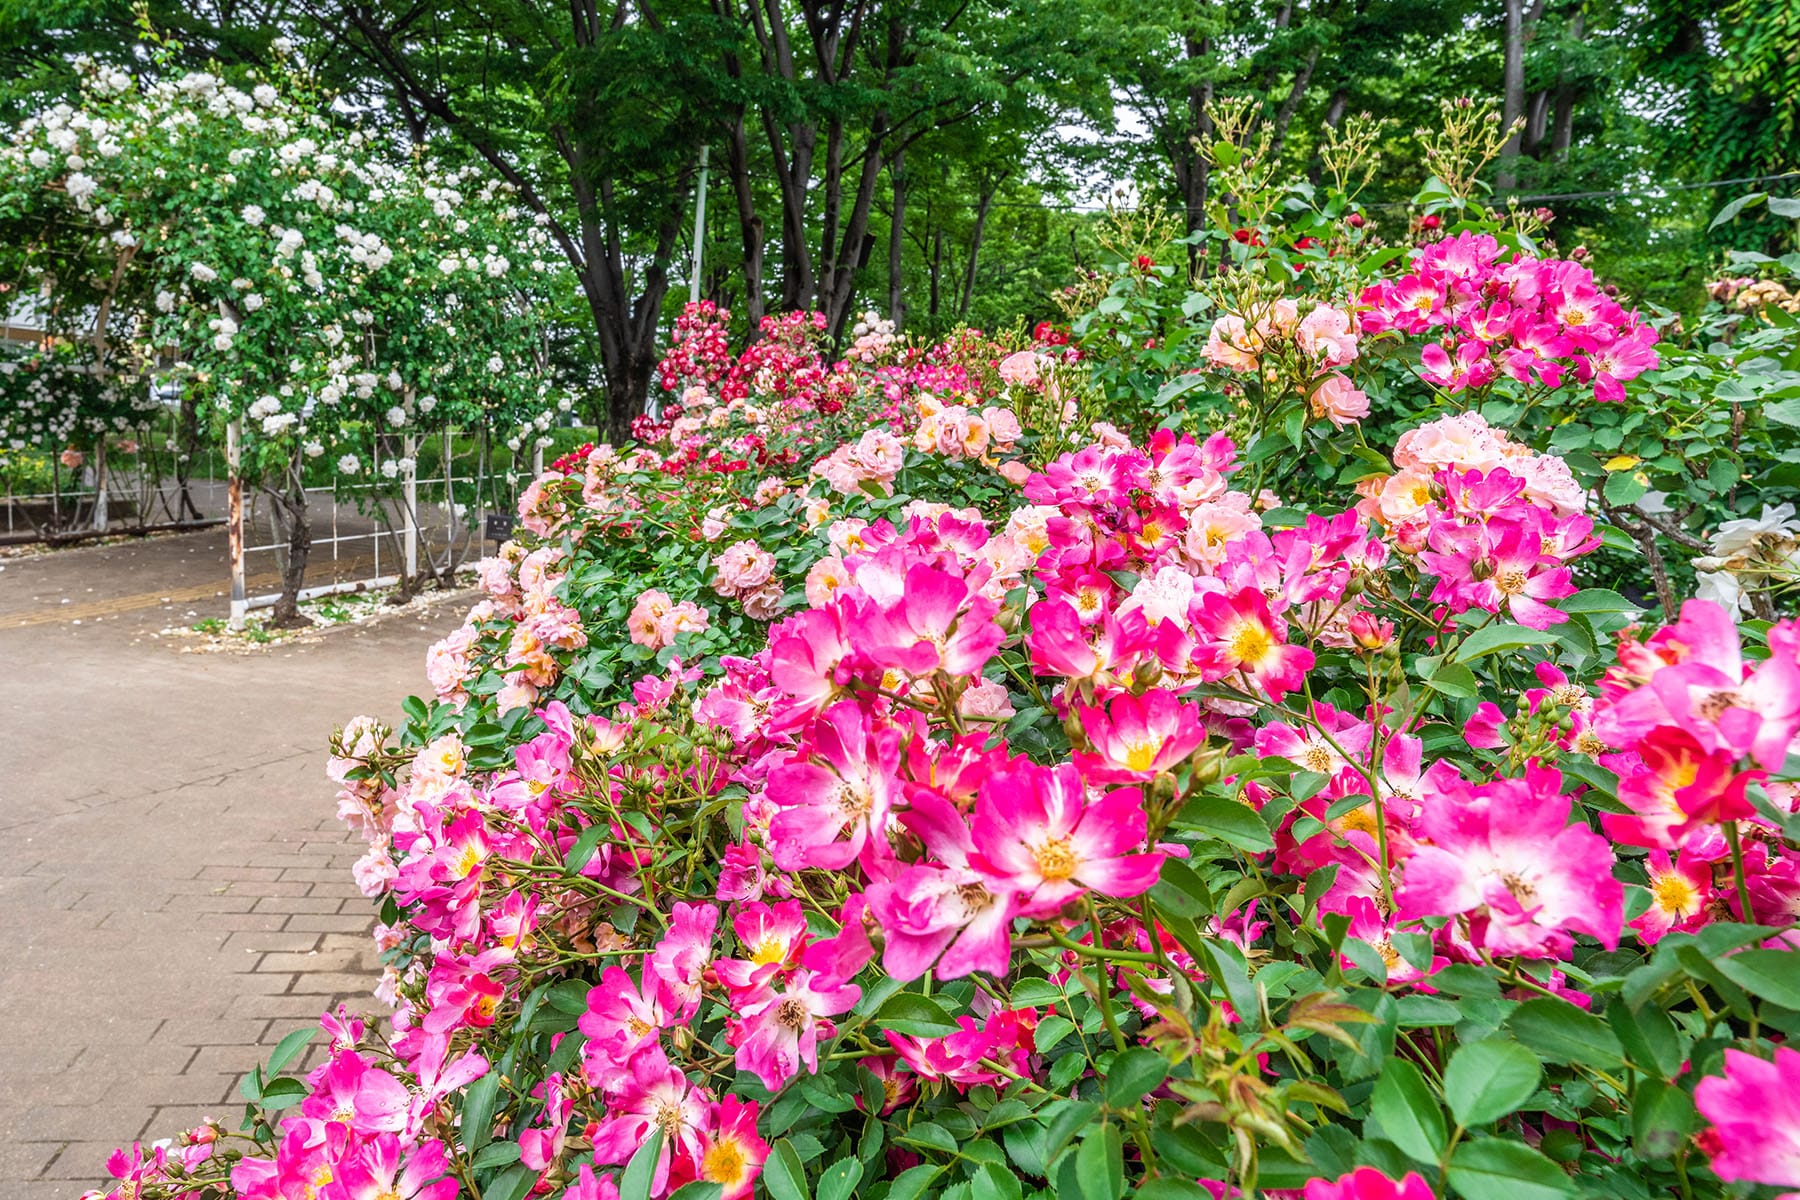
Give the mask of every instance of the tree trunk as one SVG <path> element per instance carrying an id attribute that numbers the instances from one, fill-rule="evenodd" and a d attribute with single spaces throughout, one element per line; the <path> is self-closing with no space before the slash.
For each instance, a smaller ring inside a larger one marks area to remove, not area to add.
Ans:
<path id="1" fill-rule="evenodd" d="M 1560 72 L 1556 89 L 1550 151 L 1553 158 L 1559 160 L 1565 159 L 1570 148 L 1572 139 L 1573 110 L 1576 98 L 1576 89 L 1565 66 Z M 1578 9 L 1570 18 L 1569 33 L 1570 39 L 1578 42 L 1582 40 L 1584 29 L 1584 13 Z"/>
<path id="2" fill-rule="evenodd" d="M 977 277 L 978 259 L 985 232 L 985 224 L 997 191 L 1006 176 L 1002 175 L 994 180 L 991 185 L 982 189 L 979 199 L 958 307 L 959 319 L 966 322 Z"/>
<path id="3" fill-rule="evenodd" d="M 1271 160 L 1278 159 L 1284 144 L 1286 133 L 1303 98 L 1318 61 L 1320 52 L 1316 49 L 1309 53 L 1302 67 L 1297 72 L 1288 94 L 1275 115 L 1269 156 Z"/>
<path id="4" fill-rule="evenodd" d="M 1168 148 L 1177 182 L 1182 194 L 1185 232 L 1190 238 L 1206 229 L 1207 221 L 1205 208 L 1209 193 L 1210 165 L 1195 148 L 1195 141 L 1204 144 L 1210 140 L 1212 122 L 1208 111 L 1213 95 L 1213 83 L 1209 80 L 1188 92 L 1186 121 L 1183 127 L 1164 131 L 1163 139 Z M 1189 279 L 1197 279 L 1204 273 L 1205 251 L 1202 243 L 1196 238 L 1187 245 Z M 1188 60 L 1204 59 L 1211 52 L 1208 39 L 1189 37 L 1184 45 Z"/>
<path id="5" fill-rule="evenodd" d="M 892 190 L 891 222 L 888 249 L 888 316 L 898 329 L 903 326 L 905 310 L 903 284 L 905 213 L 907 188 L 904 167 L 904 150 L 895 154 L 887 167 Z"/>
<path id="6" fill-rule="evenodd" d="M 933 232 L 933 249 L 929 280 L 929 315 L 932 331 L 936 331 L 940 310 L 941 282 L 944 239 L 943 231 L 941 227 Z"/>
<path id="7" fill-rule="evenodd" d="M 1324 117 L 1324 124 L 1333 129 L 1339 128 L 1346 114 L 1348 102 L 1348 91 L 1346 87 L 1340 85 L 1334 92 L 1328 104 Z"/>
<path id="8" fill-rule="evenodd" d="M 176 520 L 200 520 L 203 516 L 191 496 L 191 475 L 193 467 L 193 457 L 199 450 L 199 434 L 197 405 L 190 389 L 183 388 L 180 404 L 177 443 L 174 467 L 177 483 L 179 501 Z"/>
<path id="9" fill-rule="evenodd" d="M 262 489 L 271 502 L 271 513 L 286 544 L 286 553 L 280 564 L 281 593 L 271 613 L 270 624 L 277 629 L 308 627 L 312 623 L 298 612 L 297 606 L 309 559 L 311 538 L 310 518 L 302 473 L 300 452 L 296 450 L 285 467 L 279 486 L 264 485 Z"/>
<path id="10" fill-rule="evenodd" d="M 765 238 L 764 222 L 756 210 L 746 131 L 741 115 L 733 124 L 728 141 L 728 162 L 739 219 L 743 248 L 742 270 L 745 287 L 745 315 L 752 330 L 757 328 L 766 312 L 764 284 Z"/>
<path id="11" fill-rule="evenodd" d="M 1509 128 L 1525 113 L 1523 52 L 1524 28 L 1523 0 L 1504 0 L 1503 54 L 1503 126 Z M 1516 186 L 1517 176 L 1510 164 L 1520 153 L 1520 136 L 1514 132 L 1500 150 L 1500 169 L 1496 179 L 1497 188 L 1508 191 Z"/>

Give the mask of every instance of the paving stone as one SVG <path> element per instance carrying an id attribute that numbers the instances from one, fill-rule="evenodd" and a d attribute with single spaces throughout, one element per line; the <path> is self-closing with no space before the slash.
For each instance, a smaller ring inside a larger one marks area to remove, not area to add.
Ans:
<path id="1" fill-rule="evenodd" d="M 275 994 L 271 995 L 242 995 L 234 997 L 224 1011 L 224 1016 L 229 1019 L 262 1018 L 302 1022 L 316 1019 L 329 1006 L 320 996 L 308 994 L 302 995 Z M 371 978 L 368 986 L 374 986 Z"/>
<path id="2" fill-rule="evenodd" d="M 278 912 L 298 914 L 329 914 L 338 912 L 339 903 L 336 899 L 316 898 L 304 896 L 278 896 L 274 897 L 262 897 L 255 900 L 253 911 L 262 912 Z"/>
<path id="3" fill-rule="evenodd" d="M 200 923 L 203 927 L 240 931 L 246 930 L 267 931 L 281 930 L 288 919 L 285 914 L 271 913 L 210 913 L 202 915 Z"/>
<path id="4" fill-rule="evenodd" d="M 175 1136 L 208 1115 L 238 1124 L 237 1080 L 275 1041 L 341 1000 L 360 1013 L 374 1012 L 373 908 L 348 877 L 362 842 L 334 820 L 333 787 L 323 774 L 324 738 L 359 710 L 392 716 L 421 682 L 425 646 L 457 625 L 462 608 L 450 603 L 426 620 L 396 619 L 257 654 L 187 654 L 151 635 L 172 620 L 161 606 L 109 615 L 104 623 L 0 625 L 0 725 L 6 744 L 32 745 L 34 754 L 0 756 L 0 935 L 9 947 L 8 967 L 0 973 L 0 1200 L 69 1200 L 105 1180 L 105 1161 L 115 1146 Z M 224 579 L 223 536 L 208 534 L 77 549 L 8 563 L 0 617 L 29 610 L 39 597 L 91 592 L 94 602 Z M 224 615 L 221 598 L 185 604 L 201 616 Z"/>
<path id="5" fill-rule="evenodd" d="M 164 1023 L 153 1041 L 157 1043 L 187 1046 L 253 1044 L 259 1041 L 267 1022 L 253 1019 L 200 1021 L 187 1019 L 174 1019 Z"/>
<path id="6" fill-rule="evenodd" d="M 296 976 L 290 994 L 301 995 L 366 993 L 374 987 L 375 979 L 372 974 L 363 972 L 345 973 L 305 973 Z"/>
<path id="7" fill-rule="evenodd" d="M 300 973 L 333 972 L 346 972 L 358 968 L 365 956 L 359 952 L 338 951 L 329 953 L 309 952 L 284 953 L 278 952 L 264 954 L 254 967 L 258 972 L 279 971 Z"/>
<path id="8" fill-rule="evenodd" d="M 56 1157 L 66 1143 L 58 1141 L 36 1142 L 12 1142 L 0 1143 L 0 1177 L 12 1180 L 29 1180 L 37 1178 Z"/>
<path id="9" fill-rule="evenodd" d="M 348 914 L 297 914 L 287 919 L 285 928 L 292 931 L 355 932 L 367 934 L 374 924 L 374 915 L 364 917 Z"/>
<path id="10" fill-rule="evenodd" d="M 329 945 L 321 947 L 321 939 L 335 936 L 316 932 L 282 931 L 239 931 L 229 935 L 223 944 L 225 951 L 240 951 L 252 954 L 261 954 L 272 951 L 302 952 L 323 948 L 330 949 Z"/>

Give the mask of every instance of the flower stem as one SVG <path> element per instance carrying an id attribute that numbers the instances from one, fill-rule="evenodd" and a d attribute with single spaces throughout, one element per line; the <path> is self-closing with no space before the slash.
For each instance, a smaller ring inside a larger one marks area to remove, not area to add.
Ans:
<path id="1" fill-rule="evenodd" d="M 1740 908 L 1740 919 L 1746 924 L 1753 924 L 1754 920 L 1747 885 L 1739 827 L 1735 820 L 1724 823 L 1724 830 L 1731 854 L 1735 886 Z"/>

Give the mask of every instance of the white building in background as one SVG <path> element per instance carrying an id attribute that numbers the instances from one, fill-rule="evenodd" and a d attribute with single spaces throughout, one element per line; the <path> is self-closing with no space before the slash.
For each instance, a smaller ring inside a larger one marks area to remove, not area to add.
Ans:
<path id="1" fill-rule="evenodd" d="M 40 342 L 44 335 L 41 316 L 35 297 L 12 295 L 13 284 L 0 283 L 0 346 L 29 346 Z"/>

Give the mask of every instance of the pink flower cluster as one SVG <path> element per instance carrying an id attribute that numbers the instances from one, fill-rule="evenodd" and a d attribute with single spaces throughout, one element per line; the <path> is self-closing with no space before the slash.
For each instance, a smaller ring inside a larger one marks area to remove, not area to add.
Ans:
<path id="1" fill-rule="evenodd" d="M 1355 315 L 1331 304 L 1318 304 L 1301 318 L 1296 300 L 1282 296 L 1245 314 L 1227 314 L 1214 320 L 1203 353 L 1209 365 L 1241 374 L 1258 374 L 1272 367 L 1287 367 L 1295 384 L 1305 390 L 1310 413 L 1340 428 L 1356 423 L 1369 412 L 1368 397 L 1341 371 L 1359 357 L 1359 326 Z"/>
<path id="2" fill-rule="evenodd" d="M 1582 513 L 1587 498 L 1561 459 L 1532 452 L 1472 412 L 1439 419 L 1400 436 L 1393 455 L 1399 472 L 1358 483 L 1364 498 L 1358 510 L 1388 527 L 1401 551 L 1417 555 L 1423 568 L 1438 579 L 1430 599 L 1454 615 L 1476 610 L 1499 614 L 1539 630 L 1566 619 L 1547 603 L 1576 591 L 1567 562 L 1598 547 L 1592 520 Z"/>
<path id="3" fill-rule="evenodd" d="M 505 682 L 499 699 L 503 711 L 532 704 L 543 689 L 552 686 L 562 673 L 558 654 L 567 655 L 588 645 L 581 614 L 560 595 L 567 574 L 568 552 L 555 542 L 526 554 L 515 542 L 504 543 L 500 557 L 484 559 L 477 565 L 478 581 L 487 597 L 469 612 L 463 626 L 432 646 L 428 653 L 427 674 L 438 697 L 460 703 L 467 702 L 466 684 L 475 671 L 475 652 L 486 622 L 504 621 L 503 652 L 498 664 Z"/>
<path id="4" fill-rule="evenodd" d="M 1422 378 L 1451 392 L 1487 386 L 1502 373 L 1517 381 L 1557 389 L 1570 372 L 1602 401 L 1623 400 L 1623 384 L 1658 365 L 1657 332 L 1634 311 L 1626 311 L 1599 286 L 1588 269 L 1571 260 L 1533 258 L 1523 254 L 1505 256 L 1493 236 L 1465 232 L 1421 247 L 1407 276 L 1374 284 L 1363 292 L 1362 330 L 1372 335 L 1388 330 L 1407 335 L 1431 335 L 1421 354 Z"/>
<path id="5" fill-rule="evenodd" d="M 330 1058 L 305 1077 L 309 1091 L 294 1114 L 280 1120 L 273 1158 L 242 1157 L 229 1167 L 230 1194 L 243 1200 L 289 1200 L 303 1196 L 315 1200 L 451 1200 L 461 1194 L 444 1142 L 435 1133 L 450 1131 L 447 1098 L 487 1072 L 486 1060 L 471 1052 L 445 1062 L 439 1042 L 412 1033 L 393 1040 L 394 1060 L 418 1082 L 412 1088 L 373 1055 L 356 1049 L 365 1032 L 362 1023 L 339 1011 L 323 1016 L 320 1025 L 330 1039 Z M 86 1197 L 134 1197 L 163 1182 L 187 1195 L 186 1177 L 211 1159 L 223 1131 L 214 1124 L 190 1130 L 173 1153 L 158 1145 L 147 1157 L 140 1145 L 115 1154 L 107 1166 L 116 1186 L 107 1192 L 89 1192 Z"/>
<path id="6" fill-rule="evenodd" d="M 773 555 L 753 541 L 747 539 L 732 544 L 714 558 L 711 587 L 722 598 L 739 600 L 748 616 L 765 621 L 772 617 L 778 609 L 782 595 L 781 583 L 776 576 L 776 561 Z"/>
<path id="7" fill-rule="evenodd" d="M 1601 816 L 1607 834 L 1620 843 L 1649 848 L 1651 906 L 1641 925 L 1648 938 L 1705 924 L 1721 907 L 1741 920 L 1785 924 L 1800 907 L 1800 856 L 1776 836 L 1754 838 L 1743 852 L 1749 913 L 1733 889 L 1715 888 L 1714 875 L 1729 849 L 1721 830 L 1774 831 L 1751 802 L 1750 788 L 1761 788 L 1783 812 L 1800 808 L 1800 790 L 1768 778 L 1781 769 L 1800 728 L 1800 622 L 1785 620 L 1766 630 L 1768 656 L 1758 661 L 1745 656 L 1734 617 L 1715 603 L 1697 600 L 1684 604 L 1678 620 L 1641 641 L 1622 636 L 1616 665 L 1606 672 L 1587 724 L 1605 765 L 1619 776 L 1618 798 L 1631 812 Z"/>
<path id="8" fill-rule="evenodd" d="M 705 609 L 692 601 L 675 602 L 667 593 L 656 589 L 647 589 L 638 595 L 626 621 L 631 642 L 656 650 L 672 644 L 677 636 L 683 633 L 702 631 L 709 627 L 710 619 Z"/>
<path id="9" fill-rule="evenodd" d="M 1711 1169 L 1723 1180 L 1751 1182 L 1792 1189 L 1777 1200 L 1791 1200 L 1800 1195 L 1800 1095 L 1793 1083 L 1800 1075 L 1800 1051 L 1784 1046 L 1775 1048 L 1772 1062 L 1732 1048 L 1724 1052 L 1725 1074 L 1702 1079 L 1695 1088 L 1695 1106 L 1712 1125 L 1697 1139 L 1710 1158 Z"/>

